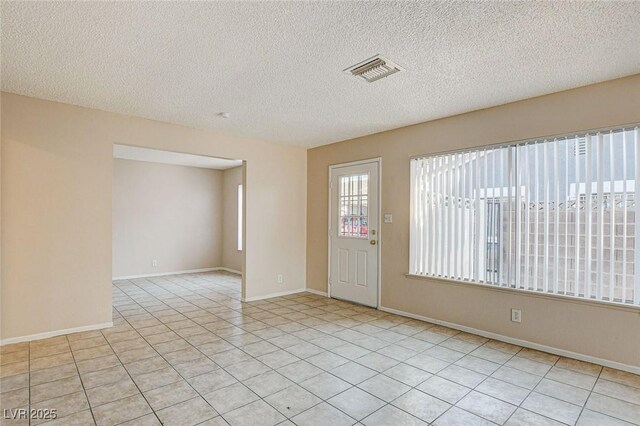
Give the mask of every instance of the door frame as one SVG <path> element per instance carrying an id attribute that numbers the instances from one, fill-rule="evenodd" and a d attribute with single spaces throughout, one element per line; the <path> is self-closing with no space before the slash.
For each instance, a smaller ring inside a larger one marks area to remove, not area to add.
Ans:
<path id="1" fill-rule="evenodd" d="M 374 309 L 379 309 L 381 305 L 381 260 L 382 248 L 380 247 L 382 243 L 382 231 L 381 226 L 383 222 L 382 209 L 382 157 L 372 157 L 374 158 L 365 159 L 344 163 L 329 165 L 329 169 L 327 186 L 328 190 L 328 210 L 327 233 L 328 241 L 327 284 L 327 297 L 331 298 L 331 284 L 330 280 L 331 272 L 331 233 L 330 228 L 332 224 L 332 203 L 331 184 L 334 170 L 339 168 L 371 163 L 376 163 L 378 167 L 378 222 L 377 230 L 378 234 L 377 267 L 377 279 L 376 283 L 377 289 L 377 305 Z"/>

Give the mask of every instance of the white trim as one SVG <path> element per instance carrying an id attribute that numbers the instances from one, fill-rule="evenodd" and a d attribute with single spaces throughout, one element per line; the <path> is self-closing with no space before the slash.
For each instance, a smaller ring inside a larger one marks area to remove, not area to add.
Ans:
<path id="1" fill-rule="evenodd" d="M 309 288 L 306 288 L 305 291 L 313 294 L 325 297 L 328 297 L 328 293 L 326 292 L 321 291 Z"/>
<path id="2" fill-rule="evenodd" d="M 219 268 L 214 268 L 214 270 L 226 271 L 227 272 L 236 274 L 241 275 L 242 275 L 242 272 L 238 270 L 235 270 L 230 268 L 222 267 L 217 267 Z"/>
<path id="3" fill-rule="evenodd" d="M 74 333 L 89 331 L 113 327 L 113 322 L 104 323 L 91 325 L 53 331 L 40 333 L 24 336 L 9 338 L 0 340 L 0 345 L 5 345 L 24 342 L 43 339 L 63 335 Z"/>
<path id="4" fill-rule="evenodd" d="M 635 374 L 640 374 L 640 366 L 635 366 L 595 357 L 553 347 L 490 332 L 470 327 L 431 318 L 391 308 L 380 306 L 378 310 L 390 313 L 435 324 L 440 325 L 461 331 L 504 342 L 565 357 L 601 365 Z"/>
<path id="5" fill-rule="evenodd" d="M 209 268 L 203 268 L 197 269 L 176 271 L 159 273 L 145 274 L 124 276 L 114 277 L 112 279 L 113 281 L 117 280 L 121 280 L 143 278 L 164 276 L 173 275 L 194 273 L 198 273 L 216 271 L 221 270 L 233 273 L 242 274 L 241 272 L 229 268 L 223 267 L 213 267 Z"/>
<path id="6" fill-rule="evenodd" d="M 266 295 L 250 297 L 251 298 L 243 298 L 242 301 L 245 302 L 251 302 L 278 297 L 285 296 L 293 294 L 301 293 L 307 291 L 306 287 L 300 289 L 290 290 L 281 292 L 271 293 Z"/>
<path id="7" fill-rule="evenodd" d="M 382 242 L 382 231 L 381 226 L 383 222 L 382 217 L 382 156 L 372 158 L 337 164 L 329 165 L 328 182 L 328 231 L 327 238 L 328 245 L 327 280 L 327 291 L 326 296 L 331 298 L 331 284 L 330 280 L 331 274 L 331 228 L 332 222 L 331 211 L 332 207 L 331 200 L 332 196 L 331 191 L 332 173 L 334 169 L 372 163 L 378 163 L 378 219 L 377 230 L 378 234 L 377 267 L 377 305 L 375 308 L 381 307 L 382 280 L 381 282 L 382 270 L 381 272 L 382 260 L 381 258 L 382 252 L 381 246 Z"/>

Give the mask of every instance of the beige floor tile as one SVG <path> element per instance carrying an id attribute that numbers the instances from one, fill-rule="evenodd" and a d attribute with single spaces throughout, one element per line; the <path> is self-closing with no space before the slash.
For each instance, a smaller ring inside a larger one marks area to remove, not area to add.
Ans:
<path id="1" fill-rule="evenodd" d="M 640 405 L 640 388 L 637 388 L 623 384 L 602 379 L 598 379 L 593 391 L 603 395 L 605 395 L 628 402 L 638 405 Z"/>
<path id="2" fill-rule="evenodd" d="M 447 403 L 415 389 L 413 389 L 393 401 L 392 404 L 397 407 L 428 423 L 432 422 L 440 416 L 451 407 L 451 404 Z"/>
<path id="3" fill-rule="evenodd" d="M 29 352 L 26 348 L 25 350 L 16 351 L 0 355 L 0 365 L 4 366 L 8 364 L 20 362 L 24 362 L 29 360 Z"/>
<path id="4" fill-rule="evenodd" d="M 367 426 L 388 425 L 394 425 L 417 426 L 426 425 L 428 424 L 404 411 L 397 408 L 391 405 L 387 405 L 382 408 L 364 419 L 363 419 L 361 423 Z M 344 424 L 349 424 L 345 422 Z"/>
<path id="5" fill-rule="evenodd" d="M 91 424 L 88 394 L 99 424 L 159 425 L 160 421 L 152 409 L 163 415 L 167 423 L 215 425 L 281 422 L 285 424 L 322 424 L 388 424 L 483 425 L 490 421 L 512 425 L 557 425 L 561 422 L 585 425 L 632 424 L 640 415 L 640 376 L 516 346 L 447 328 L 305 293 L 242 304 L 238 275 L 213 272 L 117 281 L 113 288 L 113 327 L 26 343 L 0 347 L 1 360 L 0 375 L 1 404 L 26 407 L 31 392 L 33 406 L 47 408 L 54 403 L 59 409 L 58 424 Z"/>
<path id="6" fill-rule="evenodd" d="M 64 418 L 72 414 L 89 409 L 89 405 L 84 391 L 74 393 L 40 402 L 36 404 L 32 404 L 31 408 L 35 410 L 42 409 L 55 409 L 59 418 Z M 32 421 L 32 424 L 39 423 L 36 421 Z M 65 424 L 65 422 L 61 422 L 61 424 Z"/>
<path id="7" fill-rule="evenodd" d="M 395 359 L 381 354 L 376 352 L 372 352 L 368 354 L 354 360 L 355 362 L 378 372 L 383 372 L 399 364 L 399 362 Z"/>
<path id="8" fill-rule="evenodd" d="M 433 376 L 418 386 L 417 389 L 449 403 L 454 404 L 456 403 L 472 390 L 471 389 L 437 376 Z"/>
<path id="9" fill-rule="evenodd" d="M 114 355 L 109 355 L 107 356 L 93 359 L 77 362 L 76 364 L 78 371 L 82 374 L 96 371 L 116 366 L 121 365 L 119 359 Z"/>
<path id="10" fill-rule="evenodd" d="M 513 413 L 517 407 L 513 405 L 475 391 L 472 391 L 460 400 L 456 405 L 456 406 L 486 419 L 502 425 Z"/>
<path id="11" fill-rule="evenodd" d="M 520 405 L 531 392 L 527 389 L 493 378 L 489 377 L 478 386 L 475 389 L 480 392 L 514 405 Z"/>
<path id="12" fill-rule="evenodd" d="M 277 369 L 284 366 L 295 362 L 299 360 L 299 358 L 289 353 L 284 350 L 280 350 L 273 352 L 257 357 L 257 359 L 268 366 L 273 369 Z M 308 363 L 310 361 L 313 357 L 308 359 Z"/>
<path id="13" fill-rule="evenodd" d="M 606 367 L 604 367 L 601 374 L 600 378 L 634 387 L 640 388 L 640 375 L 638 375 Z"/>
<path id="14" fill-rule="evenodd" d="M 12 363 L 0 366 L 0 378 L 2 378 L 10 376 L 29 372 L 29 361 L 22 361 L 20 362 Z"/>
<path id="15" fill-rule="evenodd" d="M 517 369 L 505 366 L 501 367 L 492 374 L 492 377 L 496 378 L 503 381 L 522 387 L 532 390 L 542 379 L 542 377 L 533 374 L 527 373 Z"/>
<path id="16" fill-rule="evenodd" d="M 534 392 L 532 392 L 523 403 L 521 407 L 528 410 L 567 424 L 575 424 L 580 414 L 582 407 Z"/>
<path id="17" fill-rule="evenodd" d="M 64 353 L 30 360 L 30 370 L 33 371 L 54 367 L 66 364 L 73 364 L 74 360 L 71 352 Z"/>
<path id="18" fill-rule="evenodd" d="M 378 374 L 376 371 L 361 365 L 354 362 L 349 362 L 331 370 L 330 371 L 331 374 L 351 384 L 356 385 Z"/>
<path id="19" fill-rule="evenodd" d="M 310 392 L 323 400 L 328 399 L 344 391 L 352 386 L 351 384 L 329 373 L 323 373 L 301 383 L 300 386 L 304 388 Z"/>
<path id="20" fill-rule="evenodd" d="M 95 387 L 114 383 L 125 379 L 129 376 L 123 366 L 119 365 L 116 366 L 93 372 L 82 374 L 81 375 L 82 382 L 85 389 L 90 389 Z"/>
<path id="21" fill-rule="evenodd" d="M 619 419 L 614 418 L 601 413 L 586 409 L 584 409 L 581 414 L 581 415 L 576 424 L 576 426 L 631 426 L 632 424 Z"/>
<path id="22" fill-rule="evenodd" d="M 28 351 L 29 347 L 29 342 L 20 342 L 22 343 L 17 343 L 0 346 L 0 355 L 4 355 L 15 352 L 24 351 Z"/>
<path id="23" fill-rule="evenodd" d="M 120 426 L 158 426 L 162 425 L 155 414 L 148 414 L 141 417 L 134 419 L 128 421 L 120 424 Z"/>
<path id="24" fill-rule="evenodd" d="M 43 423 L 48 426 L 85 426 L 94 424 L 93 416 L 90 410 L 85 410 L 63 417 L 59 417 L 54 420 Z"/>
<path id="25" fill-rule="evenodd" d="M 0 393 L 0 408 L 1 410 L 24 407 L 29 404 L 29 388 L 24 388 Z"/>
<path id="26" fill-rule="evenodd" d="M 597 378 L 591 375 L 569 370 L 554 366 L 547 374 L 545 377 L 557 381 L 587 390 L 591 390 L 595 385 Z"/>
<path id="27" fill-rule="evenodd" d="M 447 411 L 434 422 L 433 425 L 440 426 L 493 426 L 496 424 L 481 417 L 454 406 Z"/>
<path id="28" fill-rule="evenodd" d="M 261 397 L 264 398 L 293 384 L 290 380 L 275 371 L 271 371 L 244 381 L 244 384 Z"/>
<path id="29" fill-rule="evenodd" d="M 153 356 L 155 357 L 148 358 L 130 363 L 126 364 L 125 368 L 130 374 L 134 376 L 159 370 L 170 366 L 161 356 Z"/>
<path id="30" fill-rule="evenodd" d="M 189 361 L 181 363 L 175 364 L 173 366 L 178 373 L 184 378 L 188 378 L 207 373 L 219 369 L 220 367 L 208 358 L 203 356 L 200 358 Z"/>
<path id="31" fill-rule="evenodd" d="M 487 376 L 456 365 L 452 364 L 438 372 L 437 375 L 446 379 L 457 383 L 467 387 L 474 388 L 487 378 Z"/>
<path id="32" fill-rule="evenodd" d="M 241 383 L 237 383 L 224 388 L 219 389 L 204 395 L 204 399 L 219 413 L 224 414 L 239 408 L 260 399 L 261 398 Z"/>
<path id="33" fill-rule="evenodd" d="M 545 378 L 536 386 L 535 391 L 542 394 L 567 402 L 581 406 L 585 404 L 589 396 L 589 391 L 559 382 Z"/>
<path id="34" fill-rule="evenodd" d="M 54 367 L 49 368 L 31 372 L 30 377 L 30 385 L 33 386 L 66 378 L 73 377 L 78 375 L 78 370 L 75 364 L 65 364 L 65 365 Z"/>
<path id="35" fill-rule="evenodd" d="M 594 393 L 592 393 L 589 398 L 585 407 L 589 409 L 618 419 L 637 424 L 640 423 L 640 405 L 633 404 L 607 396 Z"/>
<path id="36" fill-rule="evenodd" d="M 274 425 L 286 420 L 284 416 L 264 401 L 258 400 L 223 415 L 223 418 L 232 426 L 253 426 L 259 424 L 267 426 Z"/>
<path id="37" fill-rule="evenodd" d="M 533 374 L 540 376 L 544 376 L 551 369 L 551 365 L 547 363 L 543 363 L 538 361 L 516 355 L 504 364 L 508 366 L 528 373 Z"/>
<path id="38" fill-rule="evenodd" d="M 118 358 L 122 363 L 127 364 L 138 361 L 155 357 L 159 354 L 151 346 L 145 347 L 129 350 L 122 353 L 118 354 Z"/>
<path id="39" fill-rule="evenodd" d="M 457 365 L 484 375 L 491 375 L 501 367 L 501 365 L 492 361 L 491 361 L 471 355 L 467 355 L 454 363 Z"/>
<path id="40" fill-rule="evenodd" d="M 226 371 L 233 376 L 238 380 L 246 380 L 252 377 L 271 371 L 270 367 L 255 359 L 251 359 L 244 361 L 231 365 L 226 368 Z"/>
<path id="41" fill-rule="evenodd" d="M 560 358 L 560 357 L 549 353 L 543 352 L 528 348 L 523 348 L 516 356 L 521 357 L 536 361 L 541 363 L 545 363 L 550 365 L 554 365 Z"/>
<path id="42" fill-rule="evenodd" d="M 416 386 L 433 376 L 431 374 L 407 364 L 402 363 L 387 370 L 383 374 L 401 382 L 412 387 Z"/>
<path id="43" fill-rule="evenodd" d="M 280 368 L 276 371 L 295 383 L 300 383 L 310 378 L 318 375 L 324 372 L 321 368 L 317 367 L 310 363 L 303 360 L 298 361 Z"/>
<path id="44" fill-rule="evenodd" d="M 202 397 L 197 397 L 192 399 L 185 401 L 158 411 L 156 413 L 161 422 L 166 425 L 195 425 L 212 418 L 216 417 L 218 414 Z"/>
<path id="45" fill-rule="evenodd" d="M 598 377 L 602 370 L 602 366 L 578 360 L 562 357 L 561 356 L 555 366 L 562 368 Z"/>
<path id="46" fill-rule="evenodd" d="M 93 408 L 127 397 L 138 395 L 140 392 L 131 379 L 128 377 L 120 381 L 113 383 L 92 388 L 86 391 L 90 404 Z"/>
<path id="47" fill-rule="evenodd" d="M 79 350 L 92 348 L 105 345 L 107 342 L 105 338 L 101 335 L 96 336 L 83 339 L 70 340 L 69 343 L 72 351 L 77 351 Z"/>
<path id="48" fill-rule="evenodd" d="M 181 376 L 171 367 L 168 367 L 163 369 L 151 372 L 133 376 L 133 379 L 138 388 L 143 392 L 149 390 L 167 385 L 182 380 Z"/>
<path id="49" fill-rule="evenodd" d="M 77 350 L 73 352 L 73 357 L 75 358 L 76 362 L 93 359 L 108 356 L 113 354 L 114 352 L 108 344 L 103 345 L 90 348 Z"/>
<path id="50" fill-rule="evenodd" d="M 29 387 L 29 373 L 24 373 L 2 378 L 0 378 L 0 392 L 2 393 L 15 390 Z"/>
<path id="51" fill-rule="evenodd" d="M 93 409 L 94 417 L 98 426 L 109 426 L 118 424 L 133 419 L 141 417 L 152 412 L 152 411 L 142 395 L 138 394 L 97 407 Z"/>
<path id="52" fill-rule="evenodd" d="M 78 375 L 34 386 L 30 387 L 30 400 L 32 404 L 84 390 Z"/>
<path id="53" fill-rule="evenodd" d="M 398 381 L 384 375 L 380 374 L 359 384 L 358 387 L 375 396 L 387 402 L 390 402 L 410 390 L 410 387 Z"/>
<path id="54" fill-rule="evenodd" d="M 229 386 L 237 382 L 235 378 L 225 371 L 221 369 L 194 377 L 187 380 L 195 390 L 196 390 L 202 395 L 206 394 L 218 389 Z"/>
<path id="55" fill-rule="evenodd" d="M 549 418 L 533 412 L 519 408 L 518 408 L 505 424 L 507 426 L 562 426 L 563 423 L 558 422 Z"/>

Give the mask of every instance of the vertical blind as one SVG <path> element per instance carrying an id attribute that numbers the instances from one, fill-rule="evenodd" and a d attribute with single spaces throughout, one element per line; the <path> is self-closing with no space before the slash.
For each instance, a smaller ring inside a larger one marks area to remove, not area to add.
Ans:
<path id="1" fill-rule="evenodd" d="M 640 273 L 635 274 L 635 266 L 640 264 L 640 238 L 636 238 L 636 230 L 640 228 L 640 215 L 636 214 L 636 182 L 640 165 L 640 129 L 634 127 L 505 145 L 415 158 L 411 160 L 410 274 L 420 275 L 640 306 Z"/>

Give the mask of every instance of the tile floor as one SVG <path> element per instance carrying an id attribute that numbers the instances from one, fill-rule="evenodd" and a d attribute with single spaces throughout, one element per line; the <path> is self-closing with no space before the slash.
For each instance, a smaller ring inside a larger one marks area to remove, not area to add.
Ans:
<path id="1" fill-rule="evenodd" d="M 239 276 L 225 273 L 207 273 L 113 282 L 114 328 L 1 347 L 0 409 L 7 410 L 14 408 L 57 409 L 58 419 L 49 424 L 78 425 L 156 425 L 273 425 L 277 424 L 316 425 L 484 425 L 617 425 L 640 424 L 640 376 L 522 348 L 355 305 L 305 293 L 250 303 L 240 303 Z M 28 424 L 4 419 L 1 424 Z"/>

